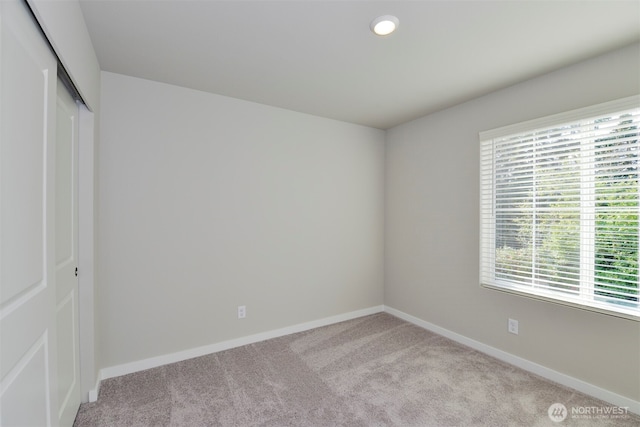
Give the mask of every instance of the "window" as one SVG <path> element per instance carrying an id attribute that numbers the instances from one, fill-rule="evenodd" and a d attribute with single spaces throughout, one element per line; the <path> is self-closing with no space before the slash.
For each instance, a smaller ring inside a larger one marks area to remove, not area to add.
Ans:
<path id="1" fill-rule="evenodd" d="M 640 96 L 624 99 L 481 133 L 480 137 L 481 147 L 481 282 L 483 286 L 576 306 L 640 321 L 638 256 L 639 252 Z"/>

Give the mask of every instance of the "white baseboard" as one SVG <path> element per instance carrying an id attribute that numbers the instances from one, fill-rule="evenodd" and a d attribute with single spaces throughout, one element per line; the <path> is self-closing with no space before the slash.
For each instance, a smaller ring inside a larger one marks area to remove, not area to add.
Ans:
<path id="1" fill-rule="evenodd" d="M 94 389 L 89 391 L 89 402 L 95 402 L 98 397 L 101 380 L 137 372 L 152 368 L 250 344 L 341 322 L 381 312 L 385 312 L 496 358 L 550 380 L 617 406 L 627 408 L 631 412 L 640 414 L 640 402 L 631 399 L 578 379 L 474 340 L 418 318 L 388 306 L 376 306 L 355 311 L 248 336 L 183 351 L 101 369 Z"/>
<path id="2" fill-rule="evenodd" d="M 182 351 L 105 368 L 101 369 L 95 389 L 89 392 L 89 398 L 90 402 L 97 400 L 101 380 L 137 372 L 156 367 L 242 346 L 262 341 L 337 323 L 377 313 L 383 312 L 385 307 L 381 305 L 299 324 L 279 329 L 256 334 Z"/>
<path id="3" fill-rule="evenodd" d="M 96 378 L 96 383 L 93 389 L 89 390 L 88 396 L 88 400 L 89 402 L 93 402 L 97 401 L 99 393 L 102 376 L 101 372 L 99 372 L 97 380 Z"/>
<path id="4" fill-rule="evenodd" d="M 619 407 L 623 407 L 634 413 L 640 414 L 640 402 L 617 394 L 610 391 L 586 382 L 543 366 L 461 335 L 438 326 L 388 306 L 384 306 L 384 311 L 392 315 L 455 341 L 491 356 L 552 381 L 571 388 Z"/>

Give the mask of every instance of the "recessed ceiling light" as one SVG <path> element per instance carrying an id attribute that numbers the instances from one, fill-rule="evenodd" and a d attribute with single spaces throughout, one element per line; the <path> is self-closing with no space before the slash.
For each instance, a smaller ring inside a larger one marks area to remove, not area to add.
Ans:
<path id="1" fill-rule="evenodd" d="M 379 17 L 375 19 L 371 22 L 370 27 L 371 31 L 377 35 L 382 36 L 388 35 L 395 31 L 399 25 L 399 21 L 397 17 L 390 15 L 385 15 Z"/>

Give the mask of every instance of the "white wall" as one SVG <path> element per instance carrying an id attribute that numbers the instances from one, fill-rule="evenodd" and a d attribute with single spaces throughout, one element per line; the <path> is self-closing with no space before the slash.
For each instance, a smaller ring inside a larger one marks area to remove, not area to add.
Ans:
<path id="1" fill-rule="evenodd" d="M 105 368 L 383 304 L 384 131 L 368 128 L 169 85 L 103 72 L 100 158 L 100 290 L 98 302 L 100 353 Z M 247 305 L 247 319 L 237 320 L 237 305 Z"/>
<path id="2" fill-rule="evenodd" d="M 640 93 L 640 45 L 633 46 L 581 63 L 391 129 L 387 134 L 386 163 L 385 305 L 462 335 L 640 402 L 640 323 L 484 289 L 479 286 L 479 149 L 478 132 L 514 123 Z M 520 332 L 518 336 L 507 333 L 507 321 L 509 317 L 519 320 Z"/>

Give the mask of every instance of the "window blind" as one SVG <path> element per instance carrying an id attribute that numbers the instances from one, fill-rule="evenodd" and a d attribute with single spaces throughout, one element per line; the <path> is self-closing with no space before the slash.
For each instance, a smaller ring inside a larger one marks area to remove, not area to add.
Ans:
<path id="1" fill-rule="evenodd" d="M 481 133 L 480 185 L 481 197 L 481 248 L 480 279 L 484 286 L 500 289 L 640 320 L 638 256 L 639 252 L 640 98 L 636 96 Z"/>

